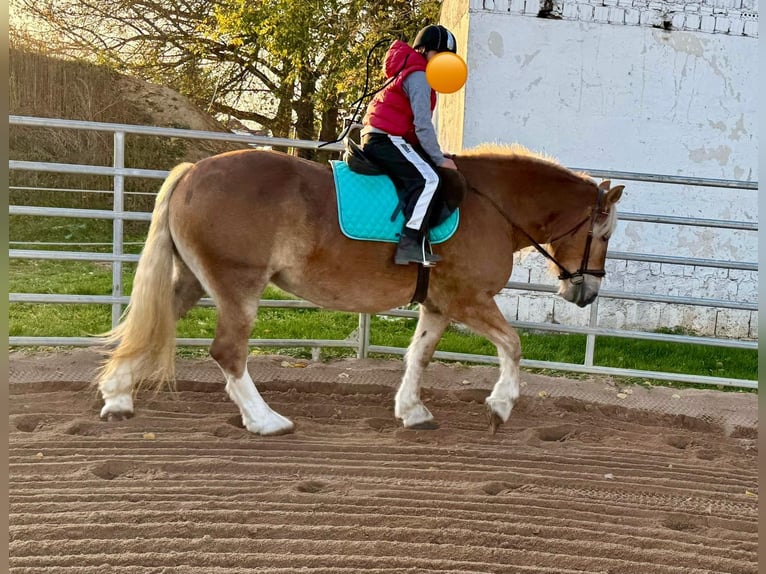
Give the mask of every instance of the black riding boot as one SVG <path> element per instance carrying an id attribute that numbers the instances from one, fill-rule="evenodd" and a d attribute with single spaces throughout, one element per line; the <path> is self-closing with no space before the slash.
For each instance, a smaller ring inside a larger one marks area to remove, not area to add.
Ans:
<path id="1" fill-rule="evenodd" d="M 412 263 L 417 263 L 426 266 L 432 266 L 442 259 L 440 256 L 426 251 L 425 246 L 425 240 L 423 236 L 419 234 L 408 233 L 409 229 L 405 228 L 400 237 L 395 255 L 395 263 L 399 265 L 406 265 Z"/>

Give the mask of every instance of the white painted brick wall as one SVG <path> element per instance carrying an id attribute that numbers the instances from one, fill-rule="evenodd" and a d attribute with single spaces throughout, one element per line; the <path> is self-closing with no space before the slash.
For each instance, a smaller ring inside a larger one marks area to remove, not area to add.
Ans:
<path id="1" fill-rule="evenodd" d="M 702 17 L 701 24 L 701 30 L 704 32 L 710 33 L 714 32 L 715 28 L 716 18 L 711 15 L 706 15 Z"/>
<path id="2" fill-rule="evenodd" d="M 514 321 L 518 320 L 519 297 L 515 291 L 506 291 L 499 294 L 496 299 L 498 305 L 507 321 Z"/>
<path id="3" fill-rule="evenodd" d="M 517 320 L 527 322 L 540 322 L 542 317 L 542 322 L 552 322 L 553 318 L 553 311 L 554 299 L 540 294 L 532 293 L 526 294 L 522 293 L 518 295 Z"/>
<path id="4" fill-rule="evenodd" d="M 560 324 L 585 327 L 589 325 L 591 312 L 591 308 L 580 308 L 559 298 L 552 299 L 554 304 L 553 315 L 553 322 Z"/>
<path id="5" fill-rule="evenodd" d="M 594 11 L 594 21 L 597 22 L 604 23 L 608 22 L 610 8 L 607 6 L 595 6 Z"/>
<path id="6" fill-rule="evenodd" d="M 748 336 L 749 338 L 756 339 L 758 338 L 758 313 L 756 312 L 751 314 L 750 319 L 750 330 Z"/>
<path id="7" fill-rule="evenodd" d="M 729 271 L 728 279 L 737 285 L 737 300 L 747 301 L 753 303 L 757 302 L 758 278 L 758 271 L 746 271 L 733 269 Z"/>
<path id="8" fill-rule="evenodd" d="M 512 0 L 509 6 L 511 12 L 516 13 L 523 13 L 525 5 L 525 0 Z"/>
<path id="9" fill-rule="evenodd" d="M 578 4 L 572 3 L 565 3 L 563 9 L 562 14 L 563 18 L 575 20 L 578 19 L 578 8 L 579 8 Z"/>
<path id="10" fill-rule="evenodd" d="M 662 27 L 664 22 L 669 21 L 675 30 L 700 30 L 707 33 L 722 33 L 736 35 L 758 36 L 758 0 L 695 0 L 684 2 L 671 2 L 659 0 L 556 0 L 553 11 L 564 19 L 620 25 Z M 472 0 L 471 7 L 476 11 L 503 14 L 520 14 L 528 16 L 537 16 L 542 4 L 542 0 L 514 0 L 498 1 L 488 0 L 480 1 Z M 687 16 L 693 14 L 701 16 L 701 20 Z"/>
<path id="11" fill-rule="evenodd" d="M 578 4 L 578 19 L 584 21 L 591 21 L 594 19 L 595 11 L 595 7 L 591 5 L 587 4 Z"/>
<path id="12" fill-rule="evenodd" d="M 446 134 L 439 114 L 440 136 L 458 143 L 453 151 L 483 142 L 518 142 L 576 167 L 755 181 L 758 177 L 756 123 L 759 94 L 755 84 L 757 64 L 753 57 L 757 32 L 757 4 L 754 0 L 667 2 L 652 0 L 618 0 L 607 5 L 599 0 L 561 1 L 562 20 L 533 18 L 540 2 L 525 4 L 520 0 L 494 1 L 492 10 L 478 9 L 469 16 L 465 56 L 470 70 L 461 109 L 458 135 Z M 609 260 L 603 290 L 757 302 L 758 272 Z M 757 261 L 757 233 L 654 224 L 621 220 L 610 245 L 612 251 L 739 261 Z M 757 338 L 758 312 L 740 309 L 724 310 L 703 307 L 598 299 L 600 327 L 645 330 L 681 328 L 709 336 Z M 627 187 L 619 208 L 625 212 L 758 222 L 757 192 L 625 181 Z M 553 295 L 513 290 L 498 297 L 499 307 L 510 320 L 588 325 L 591 309 L 581 309 Z M 517 255 L 511 281 L 557 285 L 545 259 L 536 253 Z M 671 30 L 657 29 L 665 17 L 671 21 Z"/>
<path id="13" fill-rule="evenodd" d="M 728 309 L 722 309 L 717 312 L 716 321 L 716 336 L 726 338 L 732 338 L 743 339 L 750 337 L 750 327 L 751 313 L 747 311 Z"/>
<path id="14" fill-rule="evenodd" d="M 640 11 L 636 9 L 632 8 L 628 8 L 625 12 L 625 24 L 630 25 L 638 25 L 640 21 Z"/>
<path id="15" fill-rule="evenodd" d="M 656 27 L 661 25 L 663 20 L 663 14 L 660 10 L 648 9 L 640 12 L 639 19 L 639 25 L 644 26 Z"/>
<path id="16" fill-rule="evenodd" d="M 618 7 L 610 7 L 609 10 L 608 19 L 609 23 L 614 24 L 625 24 L 625 9 Z"/>
<path id="17" fill-rule="evenodd" d="M 731 19 L 727 17 L 718 17 L 717 15 L 715 23 L 715 32 L 724 33 L 728 33 L 731 25 Z"/>
<path id="18" fill-rule="evenodd" d="M 684 29 L 685 25 L 686 15 L 682 12 L 677 12 L 672 14 L 671 19 L 673 29 Z"/>
<path id="19" fill-rule="evenodd" d="M 744 34 L 744 29 L 745 21 L 741 19 L 732 19 L 729 34 L 739 36 Z"/>
<path id="20" fill-rule="evenodd" d="M 524 10 L 524 15 L 532 16 L 536 16 L 539 12 L 541 5 L 541 0 L 526 0 Z"/>

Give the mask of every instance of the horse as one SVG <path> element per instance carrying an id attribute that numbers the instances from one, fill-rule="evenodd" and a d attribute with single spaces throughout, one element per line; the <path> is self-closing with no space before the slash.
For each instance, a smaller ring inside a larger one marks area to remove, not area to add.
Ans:
<path id="1" fill-rule="evenodd" d="M 393 261 L 395 242 L 349 240 L 340 230 L 333 179 L 330 166 L 271 150 L 238 150 L 179 165 L 172 169 L 158 192 L 146 241 L 136 269 L 131 297 L 120 324 L 103 336 L 104 359 L 95 382 L 103 399 L 102 420 L 121 420 L 134 414 L 133 396 L 137 385 L 147 382 L 163 385 L 174 380 L 176 324 L 207 292 L 217 307 L 216 333 L 209 351 L 224 375 L 226 392 L 239 408 L 244 426 L 257 435 L 277 435 L 294 431 L 294 422 L 272 410 L 257 390 L 247 369 L 248 343 L 263 291 L 269 283 L 323 308 L 358 313 L 378 313 L 410 303 L 419 265 L 396 265 Z M 519 146 L 484 145 L 452 157 L 469 188 L 460 205 L 460 225 L 451 238 L 433 248 L 444 259 L 430 271 L 430 286 L 420 305 L 416 329 L 404 357 L 404 374 L 395 396 L 395 416 L 407 429 L 435 428 L 438 424 L 420 397 L 421 378 L 445 329 L 454 320 L 495 344 L 499 361 L 499 378 L 484 402 L 492 432 L 508 420 L 520 392 L 521 339 L 502 314 L 493 297 L 503 289 L 512 273 L 514 252 L 534 246 L 550 259 L 551 271 L 559 273 L 559 296 L 582 307 L 596 299 L 603 277 L 607 246 L 617 220 L 616 205 L 625 186 L 595 181 L 587 174 L 570 170 L 552 159 Z"/>

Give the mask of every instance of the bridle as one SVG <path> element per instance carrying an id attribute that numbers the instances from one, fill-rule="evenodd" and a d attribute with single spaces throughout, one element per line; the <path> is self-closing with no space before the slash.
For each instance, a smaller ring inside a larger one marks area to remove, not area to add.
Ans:
<path id="1" fill-rule="evenodd" d="M 557 266 L 561 271 L 558 277 L 559 280 L 570 280 L 572 284 L 579 285 L 584 281 L 585 275 L 589 275 L 602 278 L 606 274 L 605 270 L 588 269 L 587 265 L 589 260 L 595 225 L 599 216 L 608 213 L 602 210 L 605 192 L 602 188 L 598 187 L 595 207 L 590 216 L 577 224 L 574 228 L 548 243 L 552 244 L 566 236 L 573 234 L 590 220 L 590 225 L 582 259 L 580 266 L 574 273 L 569 271 L 551 254 L 522 228 L 513 222 L 509 216 L 504 212 L 494 199 L 478 190 L 475 186 L 470 186 L 475 193 L 487 199 L 499 213 L 513 227 L 521 232 L 541 254 Z"/>

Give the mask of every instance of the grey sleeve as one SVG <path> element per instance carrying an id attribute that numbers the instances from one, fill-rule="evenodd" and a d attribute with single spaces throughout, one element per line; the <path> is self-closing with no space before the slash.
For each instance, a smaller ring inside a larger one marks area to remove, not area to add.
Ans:
<path id="1" fill-rule="evenodd" d="M 437 166 L 441 165 L 445 159 L 441 150 L 432 120 L 432 113 L 430 105 L 431 88 L 426 79 L 425 71 L 416 71 L 407 76 L 403 83 L 403 88 L 409 99 L 414 116 L 414 124 L 416 135 L 420 144 Z"/>

